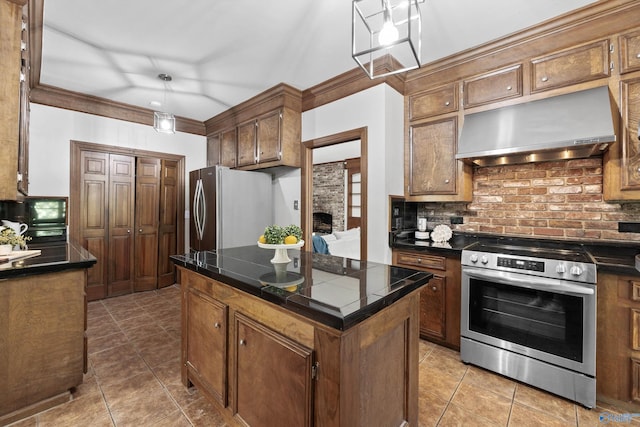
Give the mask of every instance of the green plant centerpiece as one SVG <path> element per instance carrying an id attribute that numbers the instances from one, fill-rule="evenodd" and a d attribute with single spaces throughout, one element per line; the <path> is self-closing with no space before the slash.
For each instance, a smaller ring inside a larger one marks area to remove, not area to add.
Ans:
<path id="1" fill-rule="evenodd" d="M 7 227 L 7 228 L 0 230 L 0 245 L 11 245 L 14 249 L 17 245 L 20 249 L 26 249 L 27 245 L 26 244 L 32 237 L 20 235 L 15 233 L 13 229 Z"/>
<path id="2" fill-rule="evenodd" d="M 284 264 L 292 261 L 288 258 L 287 251 L 287 246 L 294 248 L 300 248 L 305 243 L 302 239 L 302 231 L 299 226 L 292 224 L 285 227 L 275 225 L 267 226 L 263 234 L 258 240 L 259 246 L 268 249 L 270 248 L 275 249 L 275 255 L 271 262 L 275 264 Z M 267 245 L 279 245 L 275 247 L 273 246 L 264 246 Z"/>

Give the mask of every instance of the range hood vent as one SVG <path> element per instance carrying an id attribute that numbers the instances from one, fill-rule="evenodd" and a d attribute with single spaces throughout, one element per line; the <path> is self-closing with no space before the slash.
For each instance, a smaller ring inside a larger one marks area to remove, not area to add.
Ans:
<path id="1" fill-rule="evenodd" d="M 456 158 L 472 162 L 481 166 L 486 166 L 581 158 L 600 154 L 607 148 L 609 143 L 616 140 L 613 123 L 612 106 L 607 86 L 603 86 L 591 89 L 482 112 L 465 115 L 462 131 L 459 140 Z"/>

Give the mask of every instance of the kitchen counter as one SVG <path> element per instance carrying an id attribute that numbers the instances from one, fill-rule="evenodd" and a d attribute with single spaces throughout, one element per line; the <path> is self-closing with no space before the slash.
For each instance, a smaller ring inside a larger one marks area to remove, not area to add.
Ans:
<path id="1" fill-rule="evenodd" d="M 584 248 L 592 258 L 596 264 L 598 271 L 609 271 L 640 276 L 640 272 L 635 268 L 635 256 L 640 253 L 640 243 L 634 242 L 618 242 L 606 241 L 600 242 L 596 241 L 592 242 L 563 240 L 541 239 L 521 237 L 516 238 L 530 240 L 533 246 L 540 240 L 556 242 L 559 248 L 578 245 Z M 460 252 L 479 242 L 487 241 L 491 242 L 500 241 L 508 242 L 513 237 L 507 236 L 497 236 L 477 234 L 455 233 L 449 242 L 439 243 L 414 239 L 412 233 L 390 233 L 389 245 L 393 249 L 403 249 L 420 252 L 439 252 L 444 254 Z"/>
<path id="2" fill-rule="evenodd" d="M 226 284 L 336 329 L 345 330 L 374 314 L 427 283 L 432 276 L 431 274 L 403 268 L 370 262 L 365 262 L 289 249 L 289 257 L 293 261 L 286 265 L 286 271 L 278 274 L 270 261 L 274 254 L 274 250 L 248 246 L 242 247 L 172 256 L 172 260 L 178 265 Z"/>
<path id="3" fill-rule="evenodd" d="M 33 245 L 29 245 L 28 249 L 33 250 L 37 249 L 41 250 L 41 254 L 27 258 L 22 258 L 7 262 L 0 263 L 0 280 L 9 278 L 65 271 L 66 270 L 88 268 L 94 265 L 97 261 L 95 257 L 82 247 L 72 242 L 62 242 L 60 243 L 53 243 Z"/>

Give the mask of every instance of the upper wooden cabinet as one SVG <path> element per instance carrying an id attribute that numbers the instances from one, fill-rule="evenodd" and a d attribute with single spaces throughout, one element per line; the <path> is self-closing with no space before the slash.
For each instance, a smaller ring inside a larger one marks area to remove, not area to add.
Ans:
<path id="1" fill-rule="evenodd" d="M 625 73 L 640 70 L 640 31 L 636 31 L 630 33 L 624 34 L 619 37 L 620 73 Z"/>
<path id="2" fill-rule="evenodd" d="M 503 100 L 522 96 L 523 92 L 522 81 L 522 63 L 512 66 L 463 80 L 463 104 L 465 108 L 473 107 Z"/>
<path id="3" fill-rule="evenodd" d="M 257 169 L 276 166 L 287 166 L 300 167 L 301 123 L 301 92 L 285 84 L 281 84 L 205 122 L 210 144 L 219 146 L 210 150 L 207 164 L 217 164 L 244 169 Z"/>
<path id="4" fill-rule="evenodd" d="M 409 139 L 405 151 L 405 180 L 406 196 L 408 200 L 419 201 L 472 201 L 470 167 L 461 161 L 454 159 L 457 150 L 458 122 L 457 116 L 438 120 L 412 124 L 409 128 Z"/>
<path id="5" fill-rule="evenodd" d="M 448 85 L 409 96 L 409 120 L 415 120 L 452 112 L 457 111 L 459 107 L 458 102 L 458 83 Z"/>
<path id="6" fill-rule="evenodd" d="M 221 164 L 220 158 L 221 152 L 221 136 L 220 132 L 215 134 L 207 136 L 207 167 Z"/>
<path id="7" fill-rule="evenodd" d="M 536 58 L 531 59 L 531 93 L 567 86 L 596 79 L 610 77 L 610 66 L 609 53 L 610 45 L 609 40 L 605 39 Z"/>
<path id="8" fill-rule="evenodd" d="M 21 47 L 22 35 L 21 26 L 23 14 L 23 6 L 4 0 L 0 0 L 0 56 L 2 60 L 0 64 L 0 145 L 2 149 L 2 156 L 0 156 L 0 200 L 16 200 L 18 196 L 18 179 L 20 112 L 20 97 Z"/>

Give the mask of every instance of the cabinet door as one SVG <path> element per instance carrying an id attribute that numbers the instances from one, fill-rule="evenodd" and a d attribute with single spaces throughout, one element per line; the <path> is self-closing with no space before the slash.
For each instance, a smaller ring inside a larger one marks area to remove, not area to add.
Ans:
<path id="1" fill-rule="evenodd" d="M 265 426 L 279 427 L 284 426 L 311 426 L 312 380 L 311 376 L 312 360 L 312 351 L 241 314 L 235 313 L 235 353 L 236 357 L 234 370 L 235 384 L 235 396 L 233 408 L 234 415 L 252 427 Z"/>
<path id="2" fill-rule="evenodd" d="M 622 180 L 621 187 L 622 190 L 640 190 L 640 150 L 638 149 L 640 142 L 638 135 L 638 128 L 640 121 L 640 78 L 625 82 L 621 82 L 621 107 L 623 130 L 622 141 L 621 176 Z"/>
<path id="3" fill-rule="evenodd" d="M 495 71 L 468 79 L 463 82 L 464 104 L 466 108 L 517 97 L 522 96 L 522 63 L 517 65 Z"/>
<path id="4" fill-rule="evenodd" d="M 610 76 L 609 45 L 609 40 L 602 40 L 593 43 L 562 51 L 531 60 L 531 89 L 532 93 L 579 83 Z"/>
<path id="5" fill-rule="evenodd" d="M 456 111 L 458 110 L 458 84 L 452 84 L 443 87 L 416 94 L 409 97 L 409 120 L 415 120 Z"/>
<path id="6" fill-rule="evenodd" d="M 227 342 L 226 338 L 227 332 L 227 306 L 190 288 L 187 294 L 187 310 L 186 331 L 187 337 L 186 364 L 190 374 L 197 378 L 201 386 L 205 388 L 208 393 L 225 407 L 227 403 Z"/>
<path id="7" fill-rule="evenodd" d="M 446 299 L 446 285 L 445 277 L 441 276 L 433 276 L 427 285 L 421 290 L 420 299 L 420 331 L 421 335 L 425 335 L 439 339 L 444 340 L 446 336 L 446 323 L 445 315 L 446 309 L 445 305 Z"/>
<path id="8" fill-rule="evenodd" d="M 236 129 L 234 128 L 222 132 L 220 138 L 220 164 L 227 167 L 232 168 L 236 167 L 237 150 L 236 135 Z"/>
<path id="9" fill-rule="evenodd" d="M 457 181 L 457 162 L 455 158 L 457 143 L 457 117 L 410 126 L 409 173 L 408 191 L 409 195 L 447 194 L 455 194 Z"/>
<path id="10" fill-rule="evenodd" d="M 253 165 L 256 163 L 256 120 L 251 120 L 239 125 L 237 128 L 237 166 L 239 167 Z"/>
<path id="11" fill-rule="evenodd" d="M 109 203 L 108 208 L 109 237 L 108 244 L 108 289 L 107 296 L 113 296 L 131 293 L 133 289 L 134 228 L 135 186 L 135 158 L 130 156 L 111 154 L 110 157 L 108 196 Z"/>
<path id="12" fill-rule="evenodd" d="M 640 70 L 640 31 L 633 32 L 619 36 L 620 73 L 625 73 L 633 71 Z"/>
<path id="13" fill-rule="evenodd" d="M 282 114 L 280 110 L 265 115 L 257 119 L 257 139 L 258 161 L 260 163 L 264 163 L 270 161 L 276 161 L 281 159 L 281 130 Z"/>
<path id="14" fill-rule="evenodd" d="M 135 220 L 136 224 L 135 231 L 135 272 L 134 291 L 157 289 L 158 255 L 159 200 L 160 196 L 160 159 L 154 158 L 138 158 L 136 173 L 137 177 L 136 182 Z"/>
<path id="15" fill-rule="evenodd" d="M 212 166 L 219 165 L 221 161 L 221 133 L 217 133 L 207 137 L 207 166 Z"/>

